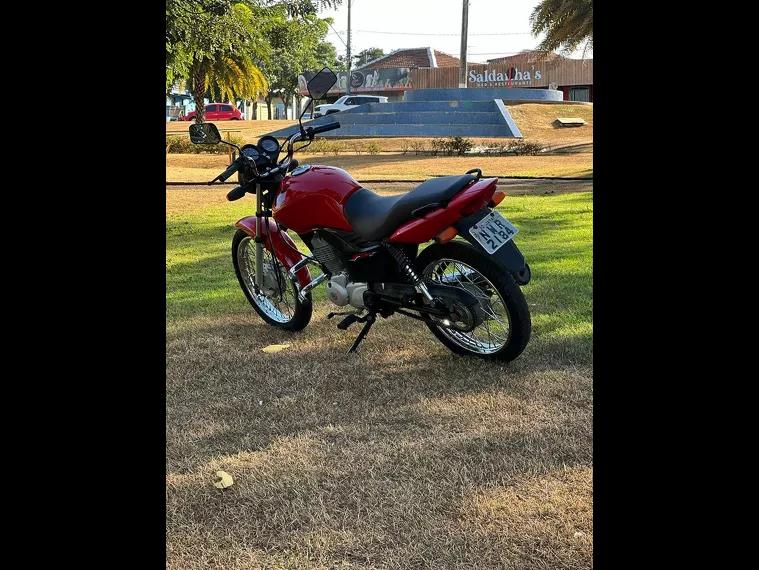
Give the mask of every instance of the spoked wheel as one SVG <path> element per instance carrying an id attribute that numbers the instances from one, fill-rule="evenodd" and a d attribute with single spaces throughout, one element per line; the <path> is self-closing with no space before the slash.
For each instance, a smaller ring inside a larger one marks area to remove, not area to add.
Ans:
<path id="1" fill-rule="evenodd" d="M 451 242 L 444 245 L 433 245 L 424 250 L 417 259 L 417 265 L 425 281 L 460 288 L 475 296 L 480 303 L 474 308 L 476 314 L 475 325 L 468 330 L 463 330 L 459 323 L 430 318 L 425 321 L 435 336 L 453 352 L 464 355 L 474 355 L 486 358 L 511 361 L 522 353 L 530 337 L 531 323 L 528 307 L 521 290 L 510 274 L 506 272 L 489 257 L 465 243 Z"/>
<path id="2" fill-rule="evenodd" d="M 259 315 L 268 323 L 286 330 L 297 331 L 305 327 L 310 320 L 312 312 L 310 293 L 307 294 L 307 299 L 304 304 L 298 299 L 296 286 L 290 279 L 284 266 L 278 262 L 271 251 L 264 246 L 263 251 L 263 288 L 257 293 L 255 288 L 256 254 L 255 240 L 241 230 L 237 230 L 233 240 L 232 251 L 233 263 L 239 283 L 248 300 Z"/>

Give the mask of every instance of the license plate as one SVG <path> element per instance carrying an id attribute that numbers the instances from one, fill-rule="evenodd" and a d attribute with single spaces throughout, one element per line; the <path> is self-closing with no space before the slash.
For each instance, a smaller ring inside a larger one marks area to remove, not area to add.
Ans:
<path id="1" fill-rule="evenodd" d="M 473 238 L 490 254 L 492 254 L 509 241 L 518 233 L 518 229 L 514 225 L 496 211 L 492 211 L 481 219 L 470 228 L 469 231 Z"/>

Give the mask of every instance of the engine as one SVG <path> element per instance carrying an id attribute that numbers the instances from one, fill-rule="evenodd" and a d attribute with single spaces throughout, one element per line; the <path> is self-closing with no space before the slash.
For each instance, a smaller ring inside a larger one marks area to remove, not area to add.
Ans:
<path id="1" fill-rule="evenodd" d="M 357 283 L 349 281 L 347 274 L 343 272 L 331 278 L 327 286 L 327 294 L 331 302 L 339 306 L 344 306 L 349 304 L 357 308 L 364 308 L 364 303 L 363 296 L 368 287 L 366 283 Z"/>
<path id="2" fill-rule="evenodd" d="M 322 238 L 314 236 L 311 241 L 311 248 L 316 259 L 328 269 L 332 276 L 327 286 L 327 295 L 331 302 L 339 306 L 351 305 L 357 308 L 364 308 L 363 294 L 368 288 L 367 283 L 358 283 L 350 281 L 343 261 L 338 250 Z"/>

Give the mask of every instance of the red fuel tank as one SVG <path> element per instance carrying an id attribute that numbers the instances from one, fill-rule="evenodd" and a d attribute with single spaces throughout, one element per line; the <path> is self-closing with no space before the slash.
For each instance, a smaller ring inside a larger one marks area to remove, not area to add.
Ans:
<path id="1" fill-rule="evenodd" d="M 352 227 L 345 218 L 343 211 L 343 205 L 353 192 L 362 186 L 344 170 L 333 166 L 303 165 L 295 169 L 292 174 L 284 178 L 272 209 L 274 218 L 281 224 L 299 234 L 303 234 L 320 227 L 351 231 Z"/>

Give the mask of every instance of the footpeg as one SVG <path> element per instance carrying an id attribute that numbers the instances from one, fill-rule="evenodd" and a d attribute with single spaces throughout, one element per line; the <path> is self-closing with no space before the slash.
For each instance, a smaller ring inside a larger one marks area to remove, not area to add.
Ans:
<path id="1" fill-rule="evenodd" d="M 342 330 L 347 330 L 347 328 L 356 322 L 362 320 L 362 319 L 355 314 L 349 314 L 339 323 L 338 323 L 337 327 Z"/>

